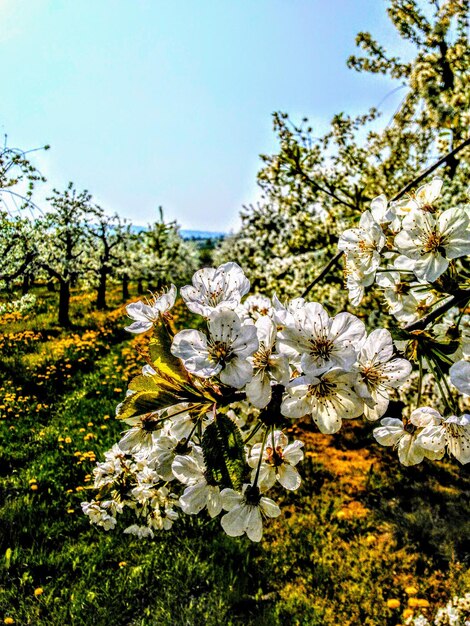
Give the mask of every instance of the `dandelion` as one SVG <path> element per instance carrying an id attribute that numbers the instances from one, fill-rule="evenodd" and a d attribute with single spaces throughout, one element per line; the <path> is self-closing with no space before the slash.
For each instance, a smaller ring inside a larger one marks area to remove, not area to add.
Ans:
<path id="1" fill-rule="evenodd" d="M 386 603 L 388 608 L 393 609 L 399 608 L 400 606 L 400 600 L 396 599 L 388 599 Z"/>

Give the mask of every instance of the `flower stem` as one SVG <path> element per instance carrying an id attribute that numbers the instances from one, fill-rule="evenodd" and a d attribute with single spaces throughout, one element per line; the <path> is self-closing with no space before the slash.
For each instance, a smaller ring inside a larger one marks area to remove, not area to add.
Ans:
<path id="1" fill-rule="evenodd" d="M 423 374 L 423 370 L 422 357 L 420 354 L 419 359 L 419 378 L 418 385 L 417 404 L 417 408 L 419 408 L 420 407 L 422 391 Z"/>
<path id="2" fill-rule="evenodd" d="M 243 442 L 245 444 L 247 444 L 254 436 L 259 430 L 262 426 L 263 424 L 262 422 L 258 422 L 253 428 L 250 433 L 247 437 Z"/>
<path id="3" fill-rule="evenodd" d="M 258 481 L 260 470 L 261 465 L 263 457 L 264 450 L 268 434 L 269 429 L 266 427 L 264 436 L 262 444 L 260 451 L 260 455 L 257 467 L 255 478 L 253 483 L 253 487 L 256 487 Z"/>
<path id="4" fill-rule="evenodd" d="M 452 412 L 452 408 L 448 398 L 442 387 L 440 379 L 438 375 L 434 366 L 434 362 L 431 358 L 426 358 L 427 362 L 437 384 L 440 394 L 444 401 L 448 409 Z"/>

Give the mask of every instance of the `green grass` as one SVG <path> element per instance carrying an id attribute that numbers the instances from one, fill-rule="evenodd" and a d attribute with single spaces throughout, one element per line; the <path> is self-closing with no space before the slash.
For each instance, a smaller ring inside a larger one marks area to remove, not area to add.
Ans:
<path id="1" fill-rule="evenodd" d="M 117 530 L 108 532 L 91 526 L 81 512 L 80 501 L 90 498 L 88 477 L 96 460 L 117 440 L 122 425 L 113 418 L 116 405 L 124 397 L 127 379 L 139 369 L 138 361 L 132 356 L 123 318 L 116 313 L 106 316 L 92 312 L 90 297 L 77 298 L 71 315 L 78 326 L 66 333 L 54 323 L 55 295 L 39 291 L 38 313 L 5 326 L 5 335 L 32 331 L 41 337 L 17 342 L 10 338 L 0 369 L 0 465 L 0 621 L 8 617 L 24 625 L 144 626 L 169 625 L 337 625 L 394 626 L 401 623 L 408 600 L 405 587 L 415 585 L 420 599 L 432 606 L 445 603 L 449 596 L 469 588 L 470 484 L 468 469 L 448 463 L 401 469 L 394 455 L 371 444 L 370 427 L 348 426 L 343 433 L 326 438 L 305 432 L 307 455 L 300 469 L 305 481 L 296 494 L 275 493 L 275 498 L 282 500 L 283 516 L 267 525 L 262 544 L 225 537 L 216 519 L 185 517 L 151 541 L 140 541 Z M 399 599 L 400 609 L 387 608 L 388 599 Z M 95 333 L 90 341 L 82 338 L 90 329 Z"/>

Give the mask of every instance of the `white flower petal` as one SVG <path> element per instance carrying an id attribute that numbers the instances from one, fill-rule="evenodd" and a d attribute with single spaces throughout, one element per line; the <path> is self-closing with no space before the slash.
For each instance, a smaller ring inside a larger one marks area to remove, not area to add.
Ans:
<path id="1" fill-rule="evenodd" d="M 290 490 L 296 490 L 300 486 L 301 482 L 300 476 L 297 470 L 293 467 L 286 463 L 284 463 L 278 467 L 278 481 L 285 489 Z"/>

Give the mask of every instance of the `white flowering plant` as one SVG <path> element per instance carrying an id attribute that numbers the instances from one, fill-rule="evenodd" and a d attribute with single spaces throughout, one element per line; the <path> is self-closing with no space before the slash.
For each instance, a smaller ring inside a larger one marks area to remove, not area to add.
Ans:
<path id="1" fill-rule="evenodd" d="M 19 299 L 13 300 L 8 302 L 0 303 L 0 316 L 8 313 L 18 313 L 22 314 L 26 313 L 34 308 L 36 304 L 36 296 L 33 294 L 26 294 Z"/>
<path id="2" fill-rule="evenodd" d="M 199 329 L 174 330 L 171 311 L 177 297 L 175 285 L 147 304 L 141 301 L 127 306 L 131 333 L 148 333 L 148 361 L 141 374 L 130 382 L 126 399 L 117 407 L 117 417 L 130 427 L 94 470 L 95 499 L 82 505 L 90 521 L 108 530 L 115 527 L 117 516 L 126 510 L 135 516 L 124 532 L 150 538 L 156 530 L 169 529 L 181 514 L 194 515 L 205 511 L 212 518 L 219 517 L 222 528 L 230 536 L 246 535 L 253 541 L 261 540 L 264 519 L 280 516 L 281 509 L 267 494 L 276 484 L 292 492 L 302 484 L 298 466 L 303 457 L 303 442 L 288 439 L 288 426 L 308 417 L 324 435 L 339 432 L 343 421 L 362 417 L 369 422 L 381 421 L 372 433 L 379 444 L 396 448 L 400 462 L 405 466 L 443 458 L 446 451 L 463 464 L 470 462 L 470 412 L 461 411 L 470 392 L 470 319 L 465 309 L 470 300 L 470 276 L 466 258 L 470 250 L 469 208 L 436 209 L 442 182 L 436 178 L 405 200 L 389 203 L 383 195 L 375 199 L 356 227 L 344 231 L 337 246 L 345 259 L 346 286 L 353 306 L 358 305 L 367 289 L 380 289 L 390 314 L 386 321 L 390 328 L 367 329 L 363 321 L 351 312 L 330 313 L 322 304 L 299 298 L 284 303 L 262 294 L 247 295 L 251 286 L 241 267 L 232 262 L 196 271 L 191 284 L 180 289 L 180 295 L 191 313 L 203 319 Z M 398 397 L 407 388 L 407 404 L 401 417 L 387 415 L 390 399 Z M 442 398 L 426 407 L 424 386 L 431 375 Z M 417 378 L 415 398 L 411 396 L 407 384 Z"/>

